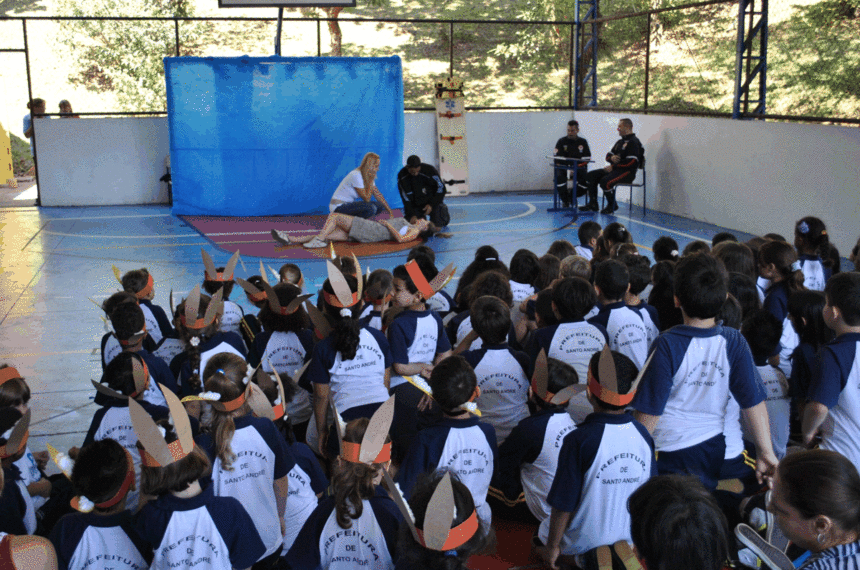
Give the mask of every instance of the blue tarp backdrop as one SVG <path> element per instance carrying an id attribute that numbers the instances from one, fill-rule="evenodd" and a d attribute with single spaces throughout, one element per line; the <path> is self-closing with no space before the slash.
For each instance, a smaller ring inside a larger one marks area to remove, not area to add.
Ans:
<path id="1" fill-rule="evenodd" d="M 328 203 L 338 184 L 351 170 L 357 168 L 366 151 L 378 153 L 382 160 L 376 184 L 392 208 L 403 206 L 396 187 L 396 174 L 403 165 L 404 109 L 401 59 L 397 56 L 385 58 L 291 58 L 289 57 L 165 58 L 174 214 L 240 216 L 256 216 L 307 213 L 328 213 Z"/>

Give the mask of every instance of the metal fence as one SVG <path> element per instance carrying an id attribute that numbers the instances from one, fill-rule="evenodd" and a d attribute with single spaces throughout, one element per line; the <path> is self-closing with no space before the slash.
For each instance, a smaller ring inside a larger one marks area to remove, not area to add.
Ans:
<path id="1" fill-rule="evenodd" d="M 570 21 L 504 21 L 378 18 L 339 18 L 343 56 L 399 55 L 403 61 L 405 110 L 432 110 L 432 80 L 451 74 L 464 79 L 470 110 L 576 109 L 580 103 L 575 100 L 575 24 Z M 597 25 L 597 106 L 588 108 L 609 111 L 730 117 L 732 112 L 737 36 L 737 0 L 713 0 L 684 6 L 602 17 L 586 23 Z M 165 115 L 160 59 L 167 55 L 211 56 L 246 53 L 272 53 L 278 18 L 45 17 L 0 17 L 0 55 L 23 54 L 28 88 L 19 99 L 30 100 L 58 78 L 42 60 L 34 61 L 33 54 L 50 52 L 46 43 L 66 37 L 65 49 L 75 53 L 104 41 L 126 44 L 137 38 L 163 38 L 150 53 L 140 53 L 139 66 L 155 66 L 156 76 L 142 79 L 132 76 L 128 84 L 122 84 L 122 69 L 112 77 L 96 65 L 81 69 L 80 60 L 63 71 L 73 83 L 97 90 L 114 87 L 104 93 L 109 104 L 74 109 L 78 115 Z M 813 30 L 805 7 L 796 7 L 797 14 L 781 14 L 771 22 L 768 68 L 768 114 L 754 118 L 859 124 L 860 93 L 855 84 L 833 75 L 860 55 L 860 27 L 851 19 L 822 31 Z M 283 56 L 330 56 L 329 18 L 290 18 L 283 18 Z M 131 96 L 116 94 L 118 88 L 134 91 L 135 86 L 152 91 Z M 841 58 L 820 59 L 830 45 Z M 74 42 L 76 33 L 88 41 Z M 801 37 L 812 38 L 808 43 L 798 43 Z"/>

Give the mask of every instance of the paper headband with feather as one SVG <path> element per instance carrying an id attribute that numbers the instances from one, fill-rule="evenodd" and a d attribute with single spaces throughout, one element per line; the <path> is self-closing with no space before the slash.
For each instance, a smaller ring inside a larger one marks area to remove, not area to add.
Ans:
<path id="1" fill-rule="evenodd" d="M 275 291 L 268 283 L 264 282 L 263 286 L 268 304 L 270 310 L 276 314 L 283 316 L 287 316 L 295 313 L 304 301 L 312 297 L 312 294 L 299 295 L 294 299 L 285 307 L 281 306 L 280 302 Z"/>
<path id="2" fill-rule="evenodd" d="M 635 395 L 638 385 L 651 361 L 653 354 L 648 358 L 626 394 L 619 394 L 616 369 L 613 357 L 608 345 L 605 345 L 598 360 L 599 383 L 594 376 L 590 366 L 588 372 L 588 388 L 592 395 L 602 402 L 616 406 L 625 406 L 631 403 Z"/>
<path id="3" fill-rule="evenodd" d="M 444 287 L 453 278 L 456 268 L 451 263 L 437 274 L 432 280 L 428 282 L 421 270 L 417 262 L 413 259 L 406 263 L 405 267 L 412 281 L 425 300 L 429 299 Z"/>
<path id="4" fill-rule="evenodd" d="M 454 498 L 450 472 L 446 472 L 437 485 L 426 508 L 422 528 L 418 528 L 412 511 L 393 480 L 387 470 L 383 470 L 385 480 L 394 500 L 401 512 L 416 542 L 429 549 L 442 552 L 455 550 L 470 540 L 479 529 L 480 525 L 475 509 L 460 525 L 452 526 L 455 519 L 456 504 Z"/>
<path id="5" fill-rule="evenodd" d="M 9 366 L 0 370 L 0 385 L 1 385 L 10 380 L 14 379 L 18 379 L 22 378 L 16 368 Z"/>
<path id="6" fill-rule="evenodd" d="M 363 281 L 360 264 L 354 254 L 352 255 L 356 269 L 357 291 L 353 292 L 350 287 L 344 275 L 330 260 L 326 260 L 329 283 L 334 291 L 334 295 L 323 290 L 323 295 L 325 302 L 329 305 L 340 308 L 346 308 L 354 306 L 362 299 Z"/>
<path id="7" fill-rule="evenodd" d="M 0 459 L 5 459 L 13 456 L 23 450 L 27 443 L 29 435 L 29 426 L 31 418 L 31 411 L 28 409 L 26 413 L 15 423 L 16 424 L 1 436 L 6 439 L 6 443 L 0 447 Z"/>
<path id="8" fill-rule="evenodd" d="M 150 375 L 145 361 L 141 358 L 132 358 L 132 372 L 135 388 L 134 392 L 129 395 L 125 395 L 113 390 L 104 384 L 91 380 L 93 385 L 97 391 L 112 398 L 121 399 L 134 399 L 144 393 L 148 387 Z"/>
<path id="9" fill-rule="evenodd" d="M 198 318 L 201 298 L 200 286 L 196 284 L 184 301 L 184 311 L 179 317 L 181 323 L 188 329 L 192 331 L 199 331 L 211 325 L 214 321 L 216 316 L 223 313 L 223 309 L 222 290 L 217 291 L 211 298 L 203 318 Z M 171 305 L 173 304 L 171 291 Z"/>
<path id="10" fill-rule="evenodd" d="M 235 280 L 246 293 L 251 301 L 255 303 L 261 302 L 267 300 L 267 293 L 265 289 L 260 289 L 244 279 L 236 277 Z M 260 260 L 259 265 L 260 276 L 264 284 L 269 284 L 262 261 Z"/>
<path id="11" fill-rule="evenodd" d="M 187 396 L 181 399 L 182 403 L 193 401 L 203 401 L 209 403 L 212 407 L 221 412 L 232 412 L 242 407 L 250 397 L 254 385 L 251 380 L 259 369 L 259 365 L 248 371 L 248 374 L 242 379 L 246 389 L 238 396 L 232 400 L 228 401 L 221 401 L 221 394 L 217 392 L 206 392 L 196 395 Z M 212 376 L 205 378 L 207 382 Z"/>
<path id="12" fill-rule="evenodd" d="M 583 384 L 574 384 L 566 387 L 557 393 L 548 392 L 548 380 L 549 376 L 548 367 L 548 359 L 545 350 L 542 349 L 536 359 L 535 368 L 531 383 L 531 387 L 533 391 L 539 398 L 552 405 L 564 405 L 576 394 L 585 390 L 587 386 Z"/>
<path id="13" fill-rule="evenodd" d="M 81 512 L 91 512 L 94 508 L 107 509 L 116 505 L 127 495 L 135 478 L 134 462 L 130 453 L 124 449 L 127 462 L 125 476 L 120 486 L 114 494 L 106 500 L 99 503 L 95 503 L 85 496 L 76 496 L 71 499 L 70 503 L 73 508 Z M 65 476 L 71 481 L 72 472 L 75 462 L 66 454 L 59 451 L 48 443 L 46 446 L 51 458 Z"/>
<path id="14" fill-rule="evenodd" d="M 143 299 L 149 295 L 152 291 L 154 286 L 154 280 L 151 274 L 147 272 L 147 282 L 145 286 L 139 291 L 133 293 L 137 299 Z M 121 286 L 123 285 L 122 282 L 121 273 L 118 267 L 112 264 L 112 270 L 116 279 Z"/>
<path id="15" fill-rule="evenodd" d="M 341 459 L 353 463 L 361 463 L 366 464 L 383 463 L 389 461 L 391 457 L 391 442 L 385 441 L 388 436 L 394 413 L 394 395 L 387 400 L 379 407 L 370 419 L 361 443 L 347 442 L 343 440 L 345 427 L 333 401 L 330 402 L 335 416 L 335 424 L 341 451 Z"/>
<path id="16" fill-rule="evenodd" d="M 237 250 L 231 257 L 225 266 L 223 272 L 218 272 L 211 258 L 205 250 L 201 248 L 201 255 L 205 269 L 204 277 L 204 281 L 213 282 L 228 282 L 233 280 L 234 276 L 234 272 L 239 260 L 239 251 Z"/>
<path id="17" fill-rule="evenodd" d="M 274 403 L 270 403 L 269 400 L 261 390 L 252 392 L 248 400 L 253 412 L 259 417 L 265 417 L 274 421 L 278 420 L 286 416 L 286 403 L 285 392 L 282 379 L 270 361 L 267 362 L 272 371 L 271 376 L 277 389 L 278 396 Z M 310 360 L 296 371 L 291 380 L 296 384 L 310 365 Z"/>
<path id="18" fill-rule="evenodd" d="M 168 406 L 170 417 L 178 438 L 168 445 L 162 432 L 147 412 L 133 399 L 129 399 L 129 410 L 134 430 L 143 448 L 140 452 L 143 465 L 150 467 L 164 467 L 187 456 L 194 449 L 194 442 L 189 418 L 184 407 L 177 396 L 169 389 L 159 383 L 159 387 L 163 393 Z"/>
<path id="19" fill-rule="evenodd" d="M 328 337 L 332 330 L 332 326 L 324 314 L 313 304 L 309 302 L 305 302 L 306 311 L 313 326 L 316 335 L 319 340 L 321 340 Z"/>

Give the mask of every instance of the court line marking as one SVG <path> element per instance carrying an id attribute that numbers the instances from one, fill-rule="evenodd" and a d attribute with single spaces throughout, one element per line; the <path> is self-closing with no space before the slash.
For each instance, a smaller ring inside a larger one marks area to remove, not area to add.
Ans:
<path id="1" fill-rule="evenodd" d="M 706 239 L 700 236 L 695 236 L 687 233 L 657 225 L 633 219 L 627 216 L 619 215 L 614 216 L 614 217 L 626 220 L 630 223 L 640 224 L 651 228 L 669 232 L 673 234 L 689 238 L 695 240 L 701 240 Z"/>

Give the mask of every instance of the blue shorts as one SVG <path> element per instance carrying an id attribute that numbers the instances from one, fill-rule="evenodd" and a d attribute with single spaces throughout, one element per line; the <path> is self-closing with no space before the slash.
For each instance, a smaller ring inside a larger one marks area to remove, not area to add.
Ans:
<path id="1" fill-rule="evenodd" d="M 716 489 L 723 464 L 726 446 L 724 434 L 720 434 L 693 446 L 672 452 L 661 451 L 657 452 L 657 468 L 660 475 L 673 473 L 693 475 L 699 478 L 707 489 L 712 491 Z"/>

